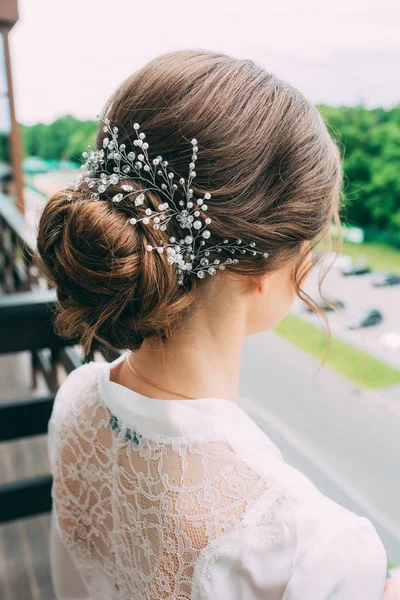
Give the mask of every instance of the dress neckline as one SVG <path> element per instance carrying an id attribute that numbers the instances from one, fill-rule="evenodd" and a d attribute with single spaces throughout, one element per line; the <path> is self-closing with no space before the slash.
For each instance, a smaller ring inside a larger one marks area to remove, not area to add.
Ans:
<path id="1" fill-rule="evenodd" d="M 208 439 L 226 439 L 226 432 L 232 432 L 238 428 L 242 430 L 244 425 L 256 427 L 254 423 L 237 403 L 225 398 L 209 397 L 194 399 L 158 399 L 145 396 L 110 379 L 110 372 L 117 364 L 125 359 L 126 353 L 112 362 L 108 363 L 101 376 L 99 384 L 99 390 L 102 400 L 113 415 L 130 427 L 138 427 L 143 434 L 154 434 L 164 437 L 171 437 L 194 441 Z"/>

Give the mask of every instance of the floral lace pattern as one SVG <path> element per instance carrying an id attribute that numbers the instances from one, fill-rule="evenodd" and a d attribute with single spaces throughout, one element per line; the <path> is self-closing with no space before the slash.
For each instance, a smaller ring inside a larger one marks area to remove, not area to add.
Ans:
<path id="1" fill-rule="evenodd" d="M 95 381 L 79 398 L 61 411 L 53 413 L 50 428 L 51 459 L 54 479 L 53 492 L 54 508 L 61 536 L 77 565 L 92 598 L 96 599 L 185 600 L 202 596 L 202 578 L 207 576 L 208 564 L 223 551 L 220 543 L 227 535 L 241 543 L 249 526 L 254 532 L 254 523 L 246 524 L 246 516 L 251 513 L 251 507 L 270 493 L 270 499 L 256 527 L 260 538 L 279 542 L 279 515 L 282 510 L 282 501 L 268 485 L 268 481 L 252 468 L 226 440 L 197 443 L 183 443 L 173 438 L 168 442 L 153 439 L 127 426 L 103 404 Z"/>

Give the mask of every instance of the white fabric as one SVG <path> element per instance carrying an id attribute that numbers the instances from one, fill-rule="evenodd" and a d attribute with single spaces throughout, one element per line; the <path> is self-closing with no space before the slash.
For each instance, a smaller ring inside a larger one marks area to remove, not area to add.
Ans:
<path id="1" fill-rule="evenodd" d="M 324 496 L 302 474 L 285 463 L 279 450 L 238 405 L 226 399 L 210 398 L 195 400 L 156 400 L 142 396 L 109 380 L 110 370 L 122 357 L 113 363 L 90 363 L 71 373 L 58 392 L 49 426 L 49 450 L 54 479 L 53 492 L 52 571 L 58 599 L 125 600 L 382 600 L 386 571 L 386 554 L 372 524 L 366 518 L 357 516 Z"/>

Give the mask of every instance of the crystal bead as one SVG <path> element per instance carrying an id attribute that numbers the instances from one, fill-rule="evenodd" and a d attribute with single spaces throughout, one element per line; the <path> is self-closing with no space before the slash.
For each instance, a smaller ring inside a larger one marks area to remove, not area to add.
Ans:
<path id="1" fill-rule="evenodd" d="M 120 202 L 123 198 L 123 194 L 121 193 L 114 195 L 113 197 L 113 201 L 116 202 Z"/>
<path id="2" fill-rule="evenodd" d="M 208 270 L 208 273 L 211 275 L 215 275 L 216 273 L 216 269 L 214 267 L 210 267 Z"/>
<path id="3" fill-rule="evenodd" d="M 105 192 L 106 188 L 106 186 L 102 185 L 101 184 L 98 188 L 98 192 L 101 193 Z"/>
<path id="4" fill-rule="evenodd" d="M 129 192 L 133 191 L 133 187 L 129 185 L 122 185 L 121 187 L 124 191 Z"/>
<path id="5" fill-rule="evenodd" d="M 166 225 L 161 225 L 160 228 L 163 232 L 164 231 L 166 230 Z"/>
<path id="6" fill-rule="evenodd" d="M 251 242 L 250 245 L 251 247 L 255 247 L 256 243 L 255 245 L 255 242 Z"/>
<path id="7" fill-rule="evenodd" d="M 138 130 L 140 126 L 139 125 L 138 123 L 134 123 L 134 129 L 137 130 Z"/>
<path id="8" fill-rule="evenodd" d="M 133 161 L 135 158 L 136 157 L 135 152 L 132 151 L 128 153 L 127 158 L 131 161 Z"/>
<path id="9" fill-rule="evenodd" d="M 125 173 L 129 173 L 130 169 L 131 168 L 127 165 L 124 165 L 122 169 L 123 172 Z"/>
<path id="10" fill-rule="evenodd" d="M 208 266 L 209 264 L 209 260 L 206 258 L 201 258 L 200 263 L 203 266 Z"/>
<path id="11" fill-rule="evenodd" d="M 213 261 L 215 262 L 213 263 L 217 265 L 220 264 L 220 259 L 216 259 Z"/>
<path id="12" fill-rule="evenodd" d="M 266 258 L 268 258 L 269 255 L 266 251 L 264 254 L 263 252 L 263 257 Z"/>
<path id="13" fill-rule="evenodd" d="M 118 175 L 114 174 L 113 173 L 110 177 L 110 183 L 113 184 L 117 184 L 119 180 L 119 179 Z"/>
<path id="14" fill-rule="evenodd" d="M 176 242 L 176 238 L 174 237 L 170 237 L 169 240 L 170 243 L 174 243 Z"/>
<path id="15" fill-rule="evenodd" d="M 210 253 L 209 251 L 205 251 L 204 255 L 205 253 L 205 257 L 206 255 L 207 257 L 211 254 Z"/>
<path id="16" fill-rule="evenodd" d="M 183 184 L 184 186 L 185 180 L 184 178 L 180 178 L 179 181 L 179 182 L 182 186 Z"/>
<path id="17" fill-rule="evenodd" d="M 144 201 L 144 197 L 145 198 L 143 193 L 140 193 L 136 198 L 134 202 L 136 206 L 142 205 Z"/>
<path id="18" fill-rule="evenodd" d="M 200 269 L 197 273 L 197 277 L 201 279 L 203 279 L 205 276 L 205 272 L 201 270 Z"/>

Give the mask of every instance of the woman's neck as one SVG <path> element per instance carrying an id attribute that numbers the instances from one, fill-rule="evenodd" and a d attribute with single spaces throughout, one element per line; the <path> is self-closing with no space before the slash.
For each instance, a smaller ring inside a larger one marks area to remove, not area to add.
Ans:
<path id="1" fill-rule="evenodd" d="M 241 350 L 246 328 L 246 306 L 236 303 L 234 312 L 231 306 L 221 306 L 210 315 L 203 304 L 201 309 L 195 310 L 169 341 L 163 344 L 160 340 L 152 339 L 145 340 L 140 350 L 130 355 L 130 362 L 138 372 L 150 380 L 164 387 L 194 398 L 215 397 L 238 401 L 239 375 Z M 150 397 L 169 400 L 176 396 L 151 385 L 133 374 L 124 361 L 111 375 L 112 380 Z"/>

